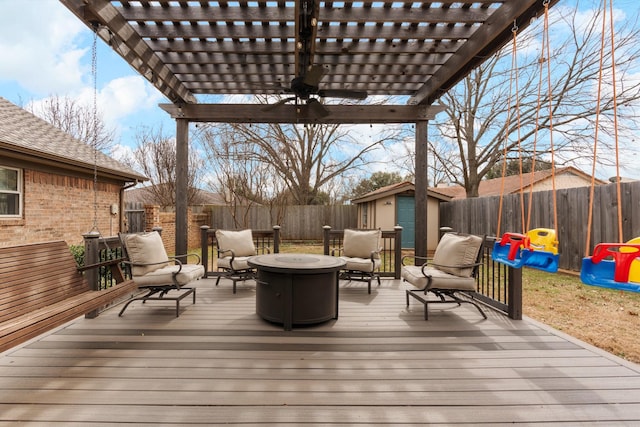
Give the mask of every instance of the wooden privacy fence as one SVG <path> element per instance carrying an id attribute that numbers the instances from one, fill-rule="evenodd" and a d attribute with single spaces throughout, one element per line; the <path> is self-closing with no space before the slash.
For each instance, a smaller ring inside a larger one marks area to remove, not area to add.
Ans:
<path id="1" fill-rule="evenodd" d="M 588 216 L 590 193 L 590 187 L 556 190 L 556 195 L 558 218 L 557 230 L 560 257 L 559 264 L 560 269 L 580 271 L 588 234 Z M 456 231 L 475 234 L 495 236 L 498 232 L 497 223 L 500 197 L 496 196 L 456 200 L 440 204 L 440 226 L 447 226 Z M 591 254 L 595 245 L 602 242 L 618 242 L 617 192 L 615 183 L 595 187 L 594 196 L 594 208 L 589 253 Z M 640 182 L 622 183 L 621 188 L 623 242 L 640 235 Z M 523 198 L 518 194 L 507 195 L 503 197 L 502 219 L 499 232 L 524 232 L 522 217 L 521 198 L 524 202 L 525 222 L 527 218 L 530 194 L 526 193 Z M 528 229 L 539 228 L 554 228 L 552 191 L 539 191 L 532 194 L 531 220 Z"/>
<path id="2" fill-rule="evenodd" d="M 284 240 L 309 241 L 321 241 L 323 237 L 322 232 L 322 224 L 332 224 L 337 228 L 355 228 L 357 224 L 357 207 L 353 205 L 319 205 L 299 206 L 281 206 L 277 207 L 259 206 L 208 206 L 211 215 L 210 224 L 212 229 L 268 229 L 274 224 L 280 224 L 283 230 L 281 237 Z"/>

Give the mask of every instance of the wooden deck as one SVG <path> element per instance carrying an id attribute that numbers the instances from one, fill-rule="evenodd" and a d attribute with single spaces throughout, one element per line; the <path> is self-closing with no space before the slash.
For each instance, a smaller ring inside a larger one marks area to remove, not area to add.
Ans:
<path id="1" fill-rule="evenodd" d="M 640 367 L 607 354 L 529 320 L 515 321 L 487 309 L 489 319 L 484 321 L 474 307 L 434 306 L 428 322 L 423 320 L 422 306 L 414 301 L 407 311 L 401 281 L 386 280 L 369 295 L 363 283 L 341 284 L 339 320 L 287 332 L 256 317 L 254 283 L 238 284 L 238 294 L 232 295 L 230 281 L 215 288 L 213 279 L 199 281 L 195 306 L 185 300 L 182 315 L 176 319 L 172 303 L 133 303 L 120 319 L 116 307 L 93 319 L 78 319 L 55 332 L 0 355 L 0 425 L 128 425 L 394 425 L 499 425 L 503 424 L 636 425 L 640 422 Z"/>

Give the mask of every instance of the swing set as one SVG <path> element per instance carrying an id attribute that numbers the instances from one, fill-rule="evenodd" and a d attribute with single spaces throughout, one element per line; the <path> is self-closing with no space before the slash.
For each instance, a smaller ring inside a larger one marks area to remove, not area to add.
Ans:
<path id="1" fill-rule="evenodd" d="M 602 29 L 602 37 L 600 59 L 600 71 L 596 109 L 595 138 L 593 150 L 593 165 L 590 197 L 587 241 L 580 276 L 583 283 L 594 286 L 629 291 L 640 292 L 640 236 L 623 243 L 622 222 L 621 182 L 617 178 L 617 203 L 619 243 L 600 243 L 596 245 L 591 256 L 589 256 L 590 234 L 592 228 L 597 150 L 605 41 L 605 34 L 607 14 L 607 4 L 605 0 Z M 558 268 L 558 242 L 555 229 L 537 228 L 524 233 L 506 233 L 494 244 L 492 259 L 515 268 L 526 266 L 550 272 L 556 272 Z M 613 107 L 616 165 L 616 176 L 619 177 L 619 153 L 615 69 L 613 15 L 612 1 L 609 1 L 609 8 L 613 93 Z M 551 116 L 551 103 L 549 107 L 550 120 L 551 156 L 552 169 L 554 221 L 557 229 L 557 217 L 553 152 L 553 130 Z M 545 8 L 545 25 L 543 45 L 549 58 L 548 29 L 548 8 Z M 502 195 L 501 193 L 498 221 L 498 236 L 501 219 L 502 207 Z M 514 30 L 513 46 L 515 59 L 516 38 Z M 506 143 L 505 145 L 505 165 L 503 169 L 503 179 L 506 168 Z M 529 214 L 531 210 L 531 190 L 529 196 Z M 524 202 L 523 207 L 522 221 L 524 225 Z M 536 118 L 536 138 L 537 136 L 537 116 Z M 546 62 L 549 67 L 549 61 L 539 61 Z"/>
<path id="2" fill-rule="evenodd" d="M 609 1 L 609 23 L 611 50 L 611 72 L 613 95 L 613 107 L 616 165 L 617 214 L 619 243 L 600 243 L 596 245 L 591 256 L 588 256 L 590 244 L 590 235 L 592 227 L 595 186 L 594 179 L 592 178 L 589 207 L 588 228 L 585 251 L 580 276 L 583 283 L 594 286 L 629 291 L 640 292 L 640 237 L 634 238 L 623 244 L 621 187 L 619 165 L 619 150 L 616 89 L 614 24 L 613 19 L 613 0 Z M 605 33 L 607 16 L 606 0 L 603 14 L 599 82 L 597 95 L 595 137 L 593 152 L 593 162 L 592 177 L 595 176 L 595 171 L 600 113 L 601 92 L 605 43 Z"/>
<path id="3" fill-rule="evenodd" d="M 541 93 L 543 70 L 543 64 L 547 63 L 547 69 L 549 97 L 549 113 L 551 157 L 552 172 L 554 229 L 546 228 L 535 228 L 524 233 L 506 232 L 499 241 L 495 241 L 492 253 L 493 260 L 515 268 L 520 268 L 525 266 L 549 272 L 557 272 L 559 263 L 557 232 L 557 219 L 553 139 L 550 71 L 550 61 L 540 60 L 540 80 L 538 86 L 538 101 L 536 113 L 536 128 L 534 134 L 533 152 L 536 152 L 537 139 L 541 106 Z M 516 95 L 518 93 L 517 54 L 517 27 L 514 23 L 512 43 L 512 62 L 510 84 L 510 93 L 514 83 Z M 500 198 L 498 217 L 498 236 L 501 222 L 504 190 L 504 180 L 506 173 L 507 149 L 508 132 L 506 132 L 502 174 L 503 182 Z M 550 56 L 548 22 L 548 3 L 545 3 L 543 43 L 542 45 L 548 59 Z M 531 180 L 529 188 L 529 207 L 526 223 L 528 228 L 530 223 L 535 166 L 535 155 L 532 160 L 531 171 Z M 516 98 L 517 125 L 520 167 L 522 176 L 522 152 L 520 148 L 520 125 L 519 102 L 517 95 Z M 524 189 L 521 184 L 520 189 L 522 212 L 522 224 L 525 224 L 524 203 Z M 508 109 L 507 126 L 508 130 L 511 120 L 510 113 L 510 104 Z"/>

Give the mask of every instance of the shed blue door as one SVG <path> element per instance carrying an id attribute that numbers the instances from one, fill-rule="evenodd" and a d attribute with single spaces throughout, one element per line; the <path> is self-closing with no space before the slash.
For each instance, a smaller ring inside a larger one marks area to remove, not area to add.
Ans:
<path id="1" fill-rule="evenodd" d="M 398 225 L 403 226 L 402 235 L 402 248 L 415 248 L 415 201 L 413 196 L 397 196 L 397 217 Z"/>

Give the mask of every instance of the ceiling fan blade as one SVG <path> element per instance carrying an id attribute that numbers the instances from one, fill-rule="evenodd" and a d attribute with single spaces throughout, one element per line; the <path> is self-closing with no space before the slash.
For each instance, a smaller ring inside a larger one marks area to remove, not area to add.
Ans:
<path id="1" fill-rule="evenodd" d="M 262 108 L 262 111 L 270 111 L 278 107 L 279 106 L 284 104 L 290 101 L 292 101 L 296 99 L 296 97 L 286 97 L 288 98 L 283 98 L 272 104 L 268 104 L 263 107 L 265 108 Z"/>
<path id="2" fill-rule="evenodd" d="M 324 89 L 317 92 L 318 96 L 322 97 L 326 97 L 341 98 L 362 100 L 366 99 L 368 95 L 366 91 L 362 91 L 342 89 Z"/>
<path id="3" fill-rule="evenodd" d="M 317 87 L 320 82 L 326 73 L 326 69 L 321 65 L 315 64 L 310 66 L 306 72 L 303 77 L 303 83 L 309 86 Z"/>
<path id="4" fill-rule="evenodd" d="M 308 110 L 312 113 L 314 117 L 323 118 L 329 115 L 330 113 L 324 105 L 314 98 L 310 98 L 307 102 Z"/>

